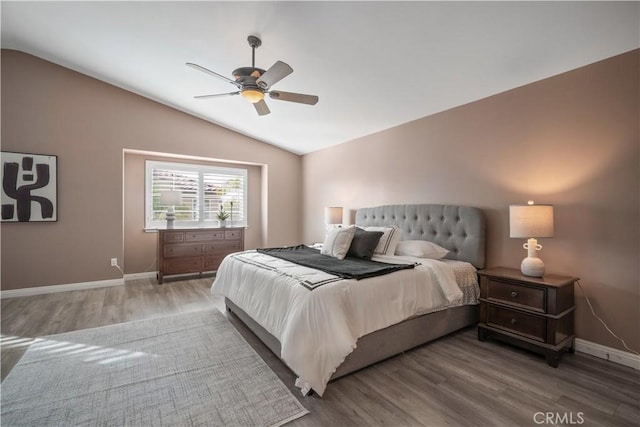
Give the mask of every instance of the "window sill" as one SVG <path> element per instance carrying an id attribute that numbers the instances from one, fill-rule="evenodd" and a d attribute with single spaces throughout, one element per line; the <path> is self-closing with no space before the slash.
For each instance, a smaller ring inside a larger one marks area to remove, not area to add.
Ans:
<path id="1" fill-rule="evenodd" d="M 176 226 L 169 229 L 172 230 L 197 229 L 208 229 L 212 228 L 229 229 L 240 228 L 249 229 L 249 226 L 245 225 L 228 225 L 225 227 L 221 227 L 210 225 L 212 226 L 201 225 L 203 226 Z M 144 228 L 142 232 L 149 233 L 157 233 L 159 229 L 165 230 L 169 228 L 163 227 L 159 227 L 157 228 Z"/>

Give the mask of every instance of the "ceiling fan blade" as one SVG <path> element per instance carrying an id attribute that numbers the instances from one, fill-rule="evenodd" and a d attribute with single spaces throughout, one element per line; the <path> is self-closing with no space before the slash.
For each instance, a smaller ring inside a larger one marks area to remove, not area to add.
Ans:
<path id="1" fill-rule="evenodd" d="M 277 91 L 270 91 L 269 94 L 272 99 L 306 104 L 311 105 L 315 105 L 319 100 L 318 96 L 287 92 Z"/>
<path id="2" fill-rule="evenodd" d="M 239 88 L 241 88 L 241 84 L 226 77 L 208 69 L 199 65 L 192 63 L 186 63 L 186 65 L 190 67 L 205 73 L 223 80 L 234 85 Z"/>
<path id="3" fill-rule="evenodd" d="M 270 111 L 265 101 L 264 100 L 260 100 L 259 102 L 253 104 L 258 114 L 261 116 L 265 115 L 270 114 Z"/>
<path id="4" fill-rule="evenodd" d="M 198 96 L 194 96 L 195 99 L 206 99 L 220 97 L 237 95 L 241 93 L 238 90 L 237 92 L 225 93 L 220 94 L 202 95 Z"/>
<path id="5" fill-rule="evenodd" d="M 256 80 L 256 82 L 261 88 L 266 89 L 270 87 L 287 76 L 293 72 L 293 69 L 287 64 L 281 61 L 278 61 L 270 67 L 263 75 Z"/>

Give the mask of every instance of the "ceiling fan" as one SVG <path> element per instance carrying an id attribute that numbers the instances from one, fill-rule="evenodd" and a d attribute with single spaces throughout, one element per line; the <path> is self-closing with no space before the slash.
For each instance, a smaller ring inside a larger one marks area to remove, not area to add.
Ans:
<path id="1" fill-rule="evenodd" d="M 227 93 L 195 96 L 196 99 L 206 99 L 226 96 L 241 95 L 252 103 L 260 116 L 271 113 L 264 99 L 265 94 L 269 95 L 271 99 L 312 105 L 316 105 L 319 96 L 288 92 L 270 90 L 272 86 L 293 72 L 292 68 L 282 61 L 278 61 L 267 70 L 255 67 L 255 49 L 261 46 L 261 40 L 255 36 L 248 36 L 248 42 L 252 49 L 252 67 L 239 67 L 232 72 L 234 80 L 228 78 L 195 63 L 185 63 L 190 67 L 223 80 L 237 87 L 238 91 Z"/>

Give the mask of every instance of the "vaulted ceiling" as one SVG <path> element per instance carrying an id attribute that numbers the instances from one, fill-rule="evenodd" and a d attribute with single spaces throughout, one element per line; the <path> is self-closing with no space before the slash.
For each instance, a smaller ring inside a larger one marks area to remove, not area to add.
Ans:
<path id="1" fill-rule="evenodd" d="M 2 47 L 24 51 L 120 87 L 220 125 L 299 154 L 303 154 L 405 123 L 640 47 L 639 2 L 208 2 L 1 2 Z M 320 100 L 315 107 L 265 98 L 272 114 L 259 117 L 250 103 L 240 96 L 200 100 L 195 95 L 230 92 L 236 88 L 227 82 L 185 66 L 185 62 L 193 62 L 231 78 L 232 69 L 251 64 L 251 49 L 246 41 L 249 35 L 260 36 L 263 45 L 256 50 L 256 67 L 267 69 L 277 60 L 285 61 L 295 72 L 274 85 L 274 89 L 318 95 Z"/>

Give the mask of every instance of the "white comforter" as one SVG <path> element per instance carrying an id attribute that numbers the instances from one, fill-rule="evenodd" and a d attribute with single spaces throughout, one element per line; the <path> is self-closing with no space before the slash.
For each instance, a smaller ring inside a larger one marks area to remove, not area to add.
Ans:
<path id="1" fill-rule="evenodd" d="M 217 272 L 211 292 L 230 299 L 281 342 L 281 359 L 299 376 L 296 384 L 305 396 L 313 388 L 321 397 L 333 372 L 356 347 L 357 339 L 367 334 L 400 322 L 414 315 L 461 303 L 462 293 L 456 282 L 452 268 L 441 261 L 403 257 L 375 257 L 374 260 L 392 263 L 420 262 L 414 269 L 402 270 L 386 275 L 360 280 L 344 280 L 332 275 L 253 251 L 247 251 L 226 257 Z M 299 283 L 304 282 L 327 282 L 311 291 Z"/>

